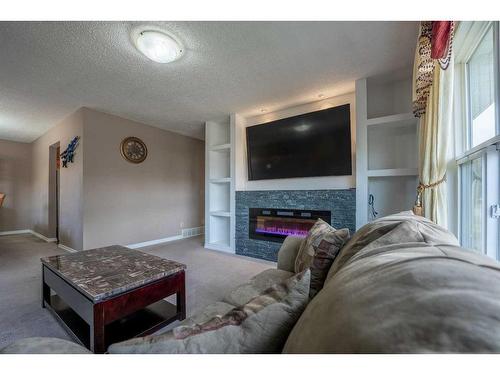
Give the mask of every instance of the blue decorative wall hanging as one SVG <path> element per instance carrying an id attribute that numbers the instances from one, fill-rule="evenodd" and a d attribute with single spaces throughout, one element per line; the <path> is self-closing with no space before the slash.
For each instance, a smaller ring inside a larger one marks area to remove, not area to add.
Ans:
<path id="1" fill-rule="evenodd" d="M 67 169 L 67 163 L 69 162 L 73 163 L 74 161 L 74 156 L 75 150 L 78 146 L 80 137 L 76 136 L 69 144 L 67 147 L 65 151 L 60 154 L 62 161 L 62 166 Z"/>

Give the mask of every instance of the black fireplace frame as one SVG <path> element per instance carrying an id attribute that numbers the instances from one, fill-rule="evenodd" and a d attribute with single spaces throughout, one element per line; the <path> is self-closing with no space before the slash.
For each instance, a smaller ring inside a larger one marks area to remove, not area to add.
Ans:
<path id="1" fill-rule="evenodd" d="M 331 211 L 327 210 L 317 210 L 295 209 L 257 208 L 249 208 L 249 238 L 252 239 L 282 243 L 287 236 L 287 235 L 268 233 L 264 234 L 256 232 L 257 220 L 257 216 L 283 217 L 294 218 L 304 218 L 316 220 L 320 218 L 329 224 L 331 224 Z"/>

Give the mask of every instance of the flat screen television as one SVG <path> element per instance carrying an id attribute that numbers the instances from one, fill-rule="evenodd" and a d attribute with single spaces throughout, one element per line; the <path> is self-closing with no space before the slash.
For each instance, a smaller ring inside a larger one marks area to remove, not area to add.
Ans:
<path id="1" fill-rule="evenodd" d="M 351 156 L 350 111 L 350 104 L 344 105 L 269 122 L 264 124 L 246 127 L 248 171 L 248 180 L 259 180 L 304 177 L 352 175 Z"/>

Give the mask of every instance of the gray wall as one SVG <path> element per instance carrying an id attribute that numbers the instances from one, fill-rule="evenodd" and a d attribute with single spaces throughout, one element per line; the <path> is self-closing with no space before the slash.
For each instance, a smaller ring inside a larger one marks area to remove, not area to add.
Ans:
<path id="1" fill-rule="evenodd" d="M 80 143 L 75 154 L 74 163 L 69 164 L 68 168 L 61 168 L 60 175 L 59 235 L 60 233 L 60 243 L 80 251 L 83 247 L 83 165 L 84 149 L 83 126 L 83 113 L 81 109 L 62 121 L 32 143 L 33 171 L 32 179 L 33 193 L 32 213 L 33 223 L 33 230 L 48 237 L 53 237 L 53 226 L 49 220 L 49 147 L 59 141 L 63 152 L 71 140 L 77 135 L 81 137 Z"/>
<path id="2" fill-rule="evenodd" d="M 0 232 L 7 231 L 31 229 L 31 175 L 32 171 L 31 144 L 0 140 L 0 192 L 5 193 L 6 197 L 3 205 L 0 209 Z"/>
<path id="3" fill-rule="evenodd" d="M 182 227 L 189 228 L 203 225 L 204 207 L 204 142 L 199 140 L 149 126 L 112 115 L 83 108 L 84 117 L 85 157 L 83 174 L 84 178 L 84 234 L 83 247 L 87 249 L 114 244 L 125 245 L 179 235 Z M 135 164 L 128 162 L 121 156 L 119 148 L 121 141 L 128 136 L 136 136 L 144 141 L 148 149 L 148 157 L 143 163 Z"/>
<path id="4" fill-rule="evenodd" d="M 288 190 L 278 191 L 274 190 L 262 191 L 236 191 L 236 254 L 274 261 L 277 261 L 277 253 L 281 245 L 280 243 L 254 239 L 249 238 L 249 208 L 271 208 L 317 210 L 329 210 L 331 214 L 331 225 L 337 229 L 348 228 L 352 234 L 355 230 L 356 193 L 354 189 L 339 189 L 335 190 Z"/>

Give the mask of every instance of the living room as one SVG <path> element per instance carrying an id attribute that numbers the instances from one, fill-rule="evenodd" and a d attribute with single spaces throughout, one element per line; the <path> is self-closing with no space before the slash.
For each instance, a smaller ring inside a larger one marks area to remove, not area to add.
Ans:
<path id="1" fill-rule="evenodd" d="M 256 16 L 213 15 L 185 21 L 151 21 L 159 16 L 109 15 L 28 17 L 15 14 L 0 21 L 0 104 L 0 352 L 13 360 L 23 354 L 87 354 L 85 358 L 115 358 L 114 354 L 288 354 L 333 354 L 500 353 L 500 208 L 499 21 L 457 16 L 380 17 L 357 22 L 352 15 L 333 21 L 297 15 L 266 19 Z M 167 19 L 185 19 L 182 12 Z"/>

